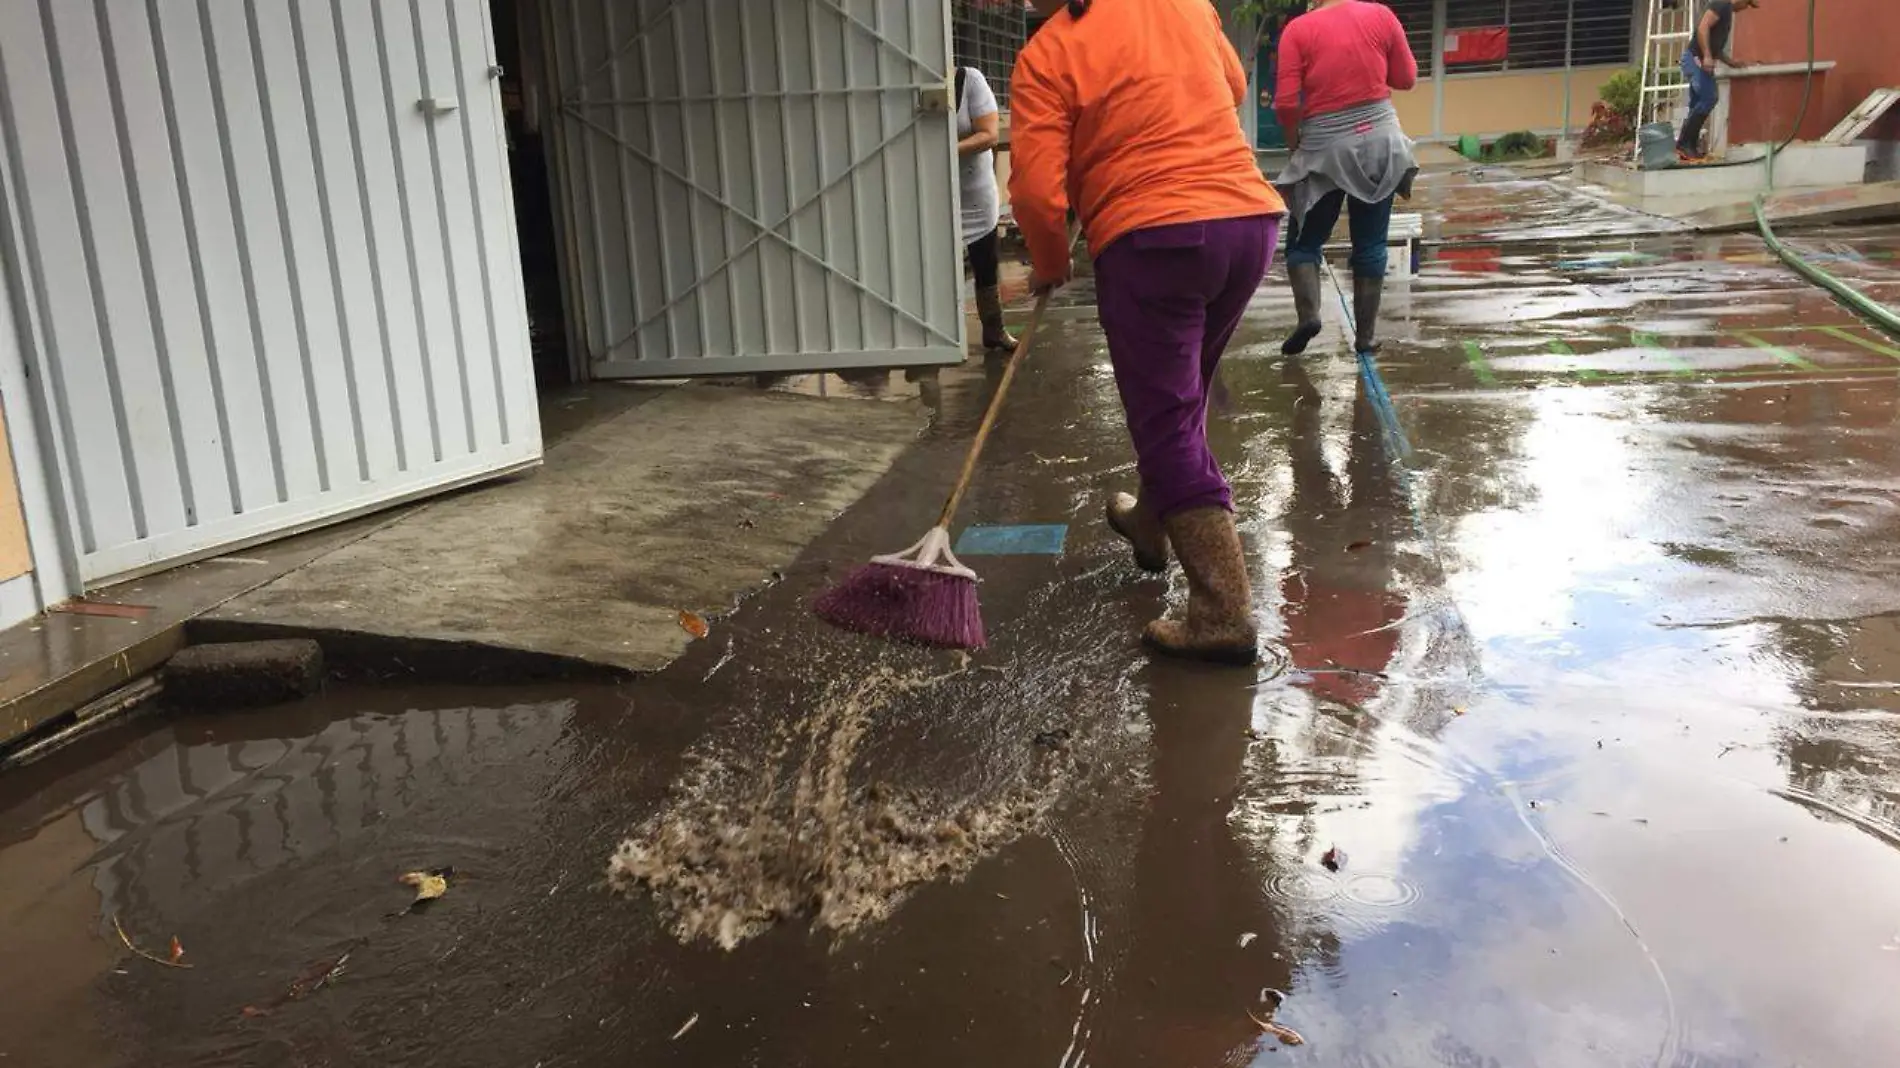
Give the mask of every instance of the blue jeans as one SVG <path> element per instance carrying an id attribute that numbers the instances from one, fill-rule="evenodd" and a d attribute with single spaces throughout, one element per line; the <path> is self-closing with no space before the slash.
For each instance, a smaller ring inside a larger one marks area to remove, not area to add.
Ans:
<path id="1" fill-rule="evenodd" d="M 1686 49 L 1683 55 L 1681 67 L 1689 88 L 1689 103 L 1688 114 L 1678 141 L 1678 146 L 1692 152 L 1697 150 L 1706 119 L 1715 109 L 1719 100 L 1719 84 L 1713 72 L 1703 69 L 1693 49 Z"/>
<path id="2" fill-rule="evenodd" d="M 1348 198 L 1343 190 L 1336 190 L 1314 203 L 1301 224 L 1294 225 L 1290 233 L 1286 261 L 1290 265 L 1319 265 L 1322 261 L 1322 250 L 1335 228 L 1343 204 L 1347 207 L 1352 246 L 1349 262 L 1355 277 L 1383 277 L 1387 270 L 1387 250 L 1393 200 L 1391 196 L 1375 204 Z"/>

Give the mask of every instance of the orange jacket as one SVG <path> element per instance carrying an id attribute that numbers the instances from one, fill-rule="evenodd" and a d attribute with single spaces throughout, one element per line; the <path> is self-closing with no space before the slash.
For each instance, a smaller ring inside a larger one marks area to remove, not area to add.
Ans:
<path id="1" fill-rule="evenodd" d="M 1076 210 L 1094 256 L 1130 231 L 1167 224 L 1283 213 L 1286 206 L 1264 177 L 1239 124 L 1237 109 L 1247 96 L 1245 74 L 1209 0 L 1096 0 L 1079 20 L 1064 9 L 1043 25 L 1019 54 L 1011 85 L 1011 208 L 1025 237 L 1039 277 L 1067 276 L 1067 213 Z"/>

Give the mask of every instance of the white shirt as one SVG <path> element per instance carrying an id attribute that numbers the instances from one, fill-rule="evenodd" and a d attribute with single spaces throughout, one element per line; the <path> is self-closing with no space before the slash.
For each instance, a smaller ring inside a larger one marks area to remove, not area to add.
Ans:
<path id="1" fill-rule="evenodd" d="M 967 245 L 995 231 L 999 223 L 1000 203 L 993 152 L 985 151 L 959 158 L 959 180 L 961 199 L 961 226 L 963 242 Z M 996 97 L 982 74 L 973 68 L 965 68 L 965 87 L 957 109 L 957 128 L 959 141 L 974 133 L 976 119 L 999 113 Z"/>

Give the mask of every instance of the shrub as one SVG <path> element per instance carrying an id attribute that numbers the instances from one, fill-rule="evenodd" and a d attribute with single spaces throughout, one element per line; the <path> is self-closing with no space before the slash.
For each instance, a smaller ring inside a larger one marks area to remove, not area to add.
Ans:
<path id="1" fill-rule="evenodd" d="M 1641 85 L 1640 75 L 1634 70 L 1623 70 L 1612 76 L 1603 86 L 1600 92 L 1601 101 L 1610 111 L 1619 116 L 1629 125 L 1634 125 L 1640 105 Z"/>
<path id="2" fill-rule="evenodd" d="M 1545 150 L 1545 140 L 1540 136 L 1527 130 L 1503 135 L 1493 144 L 1492 153 L 1496 159 L 1515 159 L 1532 158 L 1542 156 Z"/>
<path id="3" fill-rule="evenodd" d="M 1632 141 L 1634 135 L 1632 120 L 1610 108 L 1607 104 L 1599 102 L 1593 108 L 1592 118 L 1583 135 L 1584 146 L 1597 147 Z"/>

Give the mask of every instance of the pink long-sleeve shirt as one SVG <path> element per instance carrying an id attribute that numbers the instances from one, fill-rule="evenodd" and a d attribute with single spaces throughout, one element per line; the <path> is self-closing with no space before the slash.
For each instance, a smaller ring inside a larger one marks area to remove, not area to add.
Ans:
<path id="1" fill-rule="evenodd" d="M 1412 90 L 1418 79 L 1418 66 L 1398 18 L 1388 6 L 1363 0 L 1351 0 L 1301 15 L 1290 22 L 1280 38 L 1274 108 L 1284 129 L 1295 130 L 1302 119 L 1388 98 L 1393 91 Z"/>

